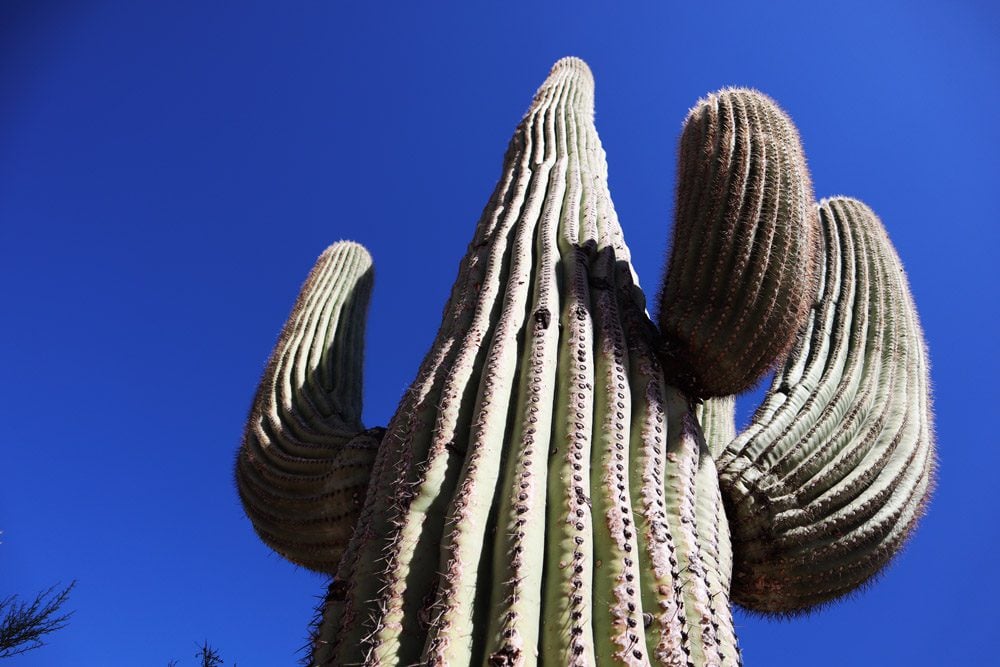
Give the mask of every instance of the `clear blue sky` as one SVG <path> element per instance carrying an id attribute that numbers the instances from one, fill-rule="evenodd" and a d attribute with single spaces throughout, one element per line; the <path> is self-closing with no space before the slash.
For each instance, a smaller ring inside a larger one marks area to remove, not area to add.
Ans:
<path id="1" fill-rule="evenodd" d="M 376 258 L 376 289 L 369 322 L 365 413 L 368 426 L 386 423 L 428 345 L 475 222 L 496 181 L 507 140 L 552 63 L 563 55 L 580 55 L 592 66 L 597 82 L 597 126 L 608 154 L 611 191 L 643 284 L 653 292 L 661 275 L 672 207 L 675 146 L 684 113 L 702 94 L 727 85 L 755 86 L 778 100 L 800 127 L 818 196 L 849 194 L 867 201 L 882 217 L 906 265 L 931 351 L 941 472 L 930 511 L 908 548 L 873 589 L 818 614 L 786 623 L 736 617 L 747 666 L 988 664 L 998 622 L 997 420 L 1000 133 L 1000 14 L 991 2 L 899 2 L 637 3 L 630 11 L 599 9 L 596 3 L 426 3 L 362 3 L 350 11 L 333 2 L 77 2 L 5 0 L 0 7 L 0 288 L 2 296 L 0 415 L 0 596 L 77 579 L 72 623 L 43 649 L 8 662 L 12 666 L 195 664 L 196 643 L 205 638 L 240 667 L 294 664 L 323 579 L 284 562 L 259 542 L 241 511 L 232 480 L 232 463 L 256 381 L 302 280 L 324 246 L 343 237 L 363 242 Z"/>

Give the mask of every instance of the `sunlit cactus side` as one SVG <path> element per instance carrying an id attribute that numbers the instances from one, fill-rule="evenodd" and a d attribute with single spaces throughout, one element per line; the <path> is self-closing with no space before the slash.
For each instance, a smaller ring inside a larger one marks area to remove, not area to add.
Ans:
<path id="1" fill-rule="evenodd" d="M 730 600 L 764 611 L 798 611 L 863 584 L 896 551 L 926 502 L 932 463 L 924 344 L 898 260 L 875 216 L 860 203 L 834 199 L 815 208 L 797 133 L 785 114 L 760 93 L 732 89 L 711 96 L 690 114 L 682 141 L 677 228 L 657 325 L 651 322 L 608 191 L 606 160 L 593 123 L 593 78 L 583 61 L 571 57 L 556 63 L 510 141 L 499 181 L 463 258 L 434 343 L 386 429 L 364 429 L 360 421 L 361 340 L 371 281 L 371 260 L 357 244 L 337 243 L 319 258 L 265 371 L 236 466 L 244 507 L 264 541 L 293 561 L 333 575 L 313 639 L 312 665 L 740 665 Z M 783 362 L 771 391 L 747 432 L 736 435 L 731 395 Z"/>

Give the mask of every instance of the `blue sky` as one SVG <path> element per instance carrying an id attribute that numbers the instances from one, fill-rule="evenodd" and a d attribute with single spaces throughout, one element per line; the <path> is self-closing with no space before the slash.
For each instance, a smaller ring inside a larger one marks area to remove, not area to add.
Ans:
<path id="1" fill-rule="evenodd" d="M 366 425 L 385 425 L 426 350 L 473 226 L 498 177 L 503 151 L 533 92 L 558 57 L 577 54 L 590 64 L 596 79 L 597 127 L 608 154 L 611 190 L 641 281 L 651 293 L 660 279 L 672 210 L 675 146 L 685 112 L 701 95 L 727 85 L 755 86 L 778 100 L 799 126 L 818 196 L 846 194 L 862 198 L 881 216 L 907 268 L 931 352 L 940 471 L 930 511 L 905 551 L 871 590 L 809 617 L 779 623 L 738 615 L 737 626 L 747 666 L 988 664 L 988 637 L 997 631 L 999 523 L 996 519 L 998 320 L 1000 129 L 1000 14 L 989 2 L 637 3 L 628 11 L 608 9 L 614 3 L 361 4 L 348 10 L 336 3 L 72 2 L 7 0 L 0 7 L 0 278 L 5 323 L 0 329 L 0 471 L 0 595 L 35 591 L 75 579 L 72 622 L 43 649 L 9 661 L 12 666 L 195 664 L 196 643 L 208 638 L 227 660 L 245 667 L 293 664 L 324 580 L 281 560 L 258 541 L 242 513 L 232 480 L 232 464 L 256 381 L 308 268 L 327 244 L 346 237 L 369 247 L 377 264 L 366 360 Z"/>

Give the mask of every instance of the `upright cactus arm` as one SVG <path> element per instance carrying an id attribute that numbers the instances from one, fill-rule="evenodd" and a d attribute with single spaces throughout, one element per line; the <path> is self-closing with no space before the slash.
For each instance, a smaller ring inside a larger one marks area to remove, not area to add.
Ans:
<path id="1" fill-rule="evenodd" d="M 675 216 L 669 264 L 659 302 L 659 324 L 663 342 L 659 354 L 671 382 L 696 398 L 737 394 L 755 384 L 791 347 L 811 304 L 818 246 L 818 232 L 811 184 L 797 131 L 789 118 L 772 100 L 754 90 L 728 89 L 709 96 L 692 109 L 684 125 L 680 145 Z"/>
<path id="2" fill-rule="evenodd" d="M 711 455 L 716 460 L 736 436 L 735 412 L 736 406 L 735 396 L 731 395 L 706 399 L 694 405 L 694 413 L 701 427 Z"/>
<path id="3" fill-rule="evenodd" d="M 798 612 L 847 593 L 873 577 L 896 553 L 920 516 L 932 485 L 933 460 L 926 349 L 903 270 L 878 218 L 868 207 L 856 200 L 837 198 L 822 202 L 818 208 L 823 230 L 823 257 L 819 295 L 797 347 L 779 372 L 750 426 L 726 447 L 719 460 L 721 485 L 731 514 L 735 557 L 733 598 L 743 606 L 767 612 Z"/>
<path id="4" fill-rule="evenodd" d="M 371 259 L 366 250 L 356 243 L 338 242 L 325 251 L 308 277 L 265 370 L 255 398 L 236 466 L 237 486 L 246 511 L 262 540 L 291 561 L 315 570 L 332 573 L 354 529 L 382 432 L 381 428 L 365 431 L 361 423 L 362 368 L 365 315 L 373 283 Z"/>

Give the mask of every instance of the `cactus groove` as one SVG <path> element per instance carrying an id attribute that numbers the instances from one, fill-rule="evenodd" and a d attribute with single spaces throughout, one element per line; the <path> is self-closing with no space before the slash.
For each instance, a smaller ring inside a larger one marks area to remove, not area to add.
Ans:
<path id="1" fill-rule="evenodd" d="M 792 122 L 771 101 L 754 91 L 726 90 L 692 110 L 682 139 L 677 228 L 657 328 L 649 315 L 609 193 L 606 158 L 594 126 L 594 81 L 584 61 L 566 57 L 553 67 L 509 143 L 499 180 L 463 258 L 437 336 L 386 429 L 361 425 L 361 346 L 372 273 L 370 258 L 358 244 L 338 242 L 324 253 L 306 282 L 262 378 L 237 461 L 237 482 L 246 511 L 263 540 L 291 561 L 334 575 L 314 629 L 311 665 L 606 665 L 735 666 L 742 663 L 730 610 L 732 601 L 765 611 L 798 611 L 842 594 L 867 581 L 898 549 L 925 505 L 933 463 L 925 348 L 900 263 L 874 213 L 858 202 L 836 198 L 814 207 L 804 157 Z M 732 395 L 783 362 L 767 397 L 744 434 L 734 431 Z"/>

